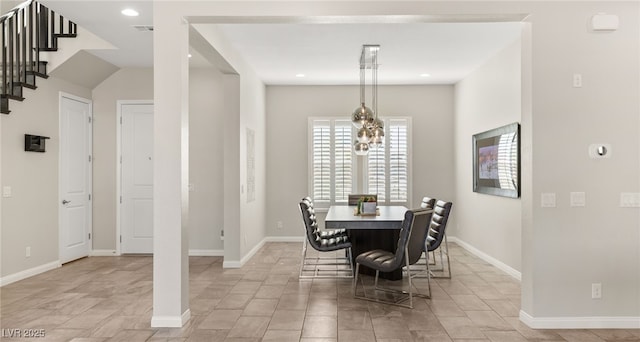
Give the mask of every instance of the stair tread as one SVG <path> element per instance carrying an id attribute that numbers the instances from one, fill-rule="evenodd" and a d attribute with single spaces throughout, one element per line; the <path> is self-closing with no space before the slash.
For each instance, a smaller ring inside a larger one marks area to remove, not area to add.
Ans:
<path id="1" fill-rule="evenodd" d="M 26 88 L 32 89 L 36 89 L 38 87 L 34 84 L 33 84 L 26 82 L 16 82 L 13 84 L 20 86 L 22 86 Z"/>
<path id="2" fill-rule="evenodd" d="M 77 34 L 67 33 L 63 34 L 54 34 L 54 37 L 63 38 L 73 38 L 77 37 Z"/>
<path id="3" fill-rule="evenodd" d="M 11 99 L 19 101 L 23 101 L 24 99 L 24 97 L 8 94 L 1 94 L 0 97 Z"/>

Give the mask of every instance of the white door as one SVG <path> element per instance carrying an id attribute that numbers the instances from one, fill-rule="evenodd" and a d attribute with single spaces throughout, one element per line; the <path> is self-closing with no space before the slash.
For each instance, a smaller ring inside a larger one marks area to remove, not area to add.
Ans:
<path id="1" fill-rule="evenodd" d="M 121 110 L 121 185 L 122 200 L 121 209 L 121 253 L 153 253 L 153 115 L 153 104 L 121 104 Z"/>
<path id="2" fill-rule="evenodd" d="M 92 114 L 92 106 L 91 101 L 65 94 L 60 94 L 60 139 L 59 143 L 60 153 L 59 179 L 60 231 L 60 261 L 63 263 L 87 256 L 91 250 L 92 212 L 91 197 L 92 174 L 91 158 L 92 146 L 92 130 L 91 126 Z"/>

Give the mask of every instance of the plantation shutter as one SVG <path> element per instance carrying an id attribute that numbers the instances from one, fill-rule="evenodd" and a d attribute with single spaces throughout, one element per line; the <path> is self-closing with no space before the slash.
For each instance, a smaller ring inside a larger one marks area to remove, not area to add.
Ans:
<path id="1" fill-rule="evenodd" d="M 318 202 L 323 201 L 331 201 L 331 134 L 330 130 L 331 126 L 329 120 L 314 120 L 312 130 L 312 152 L 313 158 L 312 167 L 313 173 L 312 180 L 313 184 L 312 187 L 313 199 Z"/>
<path id="2" fill-rule="evenodd" d="M 408 127 L 407 120 L 403 119 L 391 119 L 389 122 L 389 199 L 393 202 L 406 202 L 408 199 L 408 169 L 409 165 L 408 160 Z"/>
<path id="3" fill-rule="evenodd" d="M 336 203 L 343 202 L 347 202 L 348 196 L 352 191 L 353 180 L 352 179 L 353 169 L 352 125 L 349 120 L 336 120 L 334 132 L 334 180 L 334 200 Z"/>
<path id="4" fill-rule="evenodd" d="M 377 198 L 379 202 L 384 202 L 386 199 L 386 182 L 385 171 L 386 167 L 385 148 L 385 143 L 382 146 L 370 149 L 368 155 L 368 194 L 377 194 Z"/>

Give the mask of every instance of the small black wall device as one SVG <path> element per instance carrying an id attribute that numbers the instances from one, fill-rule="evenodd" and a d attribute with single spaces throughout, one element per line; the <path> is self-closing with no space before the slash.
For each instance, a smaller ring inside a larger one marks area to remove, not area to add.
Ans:
<path id="1" fill-rule="evenodd" d="M 41 152 L 45 152 L 45 143 L 46 139 L 51 139 L 48 137 L 35 135 L 25 134 L 25 151 Z"/>

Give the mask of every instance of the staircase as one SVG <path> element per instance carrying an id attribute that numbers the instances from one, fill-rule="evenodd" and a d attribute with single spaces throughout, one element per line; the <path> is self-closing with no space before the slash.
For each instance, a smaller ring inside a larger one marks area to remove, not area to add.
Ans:
<path id="1" fill-rule="evenodd" d="M 24 101 L 24 88 L 36 89 L 36 81 L 37 77 L 47 78 L 47 62 L 40 60 L 40 52 L 51 51 L 58 51 L 58 38 L 75 38 L 77 34 L 77 25 L 51 10 L 35 1 L 31 0 L 24 2 L 0 17 L 0 22 L 2 29 L 0 71 L 0 114 L 10 114 L 9 106 L 10 100 Z"/>

